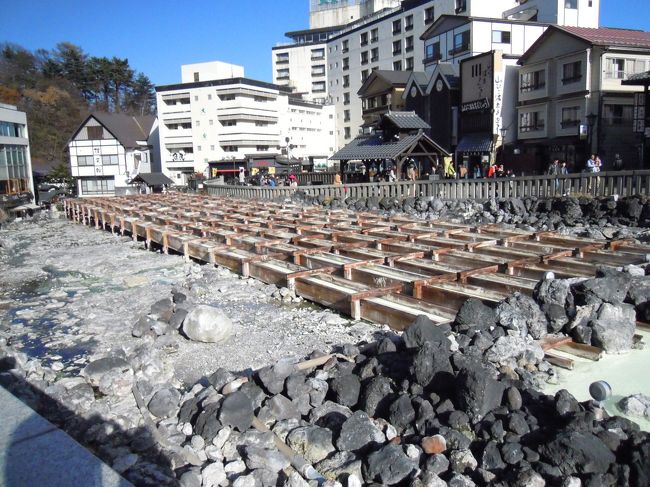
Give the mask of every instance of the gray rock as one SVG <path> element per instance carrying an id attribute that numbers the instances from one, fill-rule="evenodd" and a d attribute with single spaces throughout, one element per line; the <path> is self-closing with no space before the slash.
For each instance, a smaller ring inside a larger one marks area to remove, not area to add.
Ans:
<path id="1" fill-rule="evenodd" d="M 188 310 L 181 308 L 177 308 L 169 320 L 169 324 L 172 328 L 176 330 L 180 330 L 183 323 L 188 313 Z"/>
<path id="2" fill-rule="evenodd" d="M 459 473 L 463 473 L 470 472 L 476 469 L 478 465 L 477 461 L 470 450 L 453 450 L 450 455 L 450 461 L 451 467 L 453 471 Z"/>
<path id="3" fill-rule="evenodd" d="M 367 459 L 367 480 L 377 481 L 385 485 L 393 485 L 398 483 L 407 478 L 413 472 L 417 469 L 417 464 L 404 453 L 400 445 L 389 444 L 370 454 Z"/>
<path id="4" fill-rule="evenodd" d="M 442 453 L 438 453 L 428 457 L 425 463 L 425 470 L 434 474 L 439 475 L 444 473 L 448 471 L 450 467 L 450 463 L 446 456 Z"/>
<path id="5" fill-rule="evenodd" d="M 416 415 L 415 410 L 411 402 L 410 396 L 407 394 L 401 394 L 396 400 L 392 402 L 389 408 L 389 421 L 400 433 L 411 425 L 415 419 Z"/>
<path id="6" fill-rule="evenodd" d="M 179 391 L 172 387 L 166 387 L 156 392 L 149 401 L 148 406 L 149 411 L 155 416 L 159 418 L 163 418 L 170 417 L 177 412 L 181 395 Z"/>
<path id="7" fill-rule="evenodd" d="M 227 395 L 223 401 L 219 415 L 219 419 L 222 424 L 236 429 L 241 432 L 245 431 L 251 426 L 254 415 L 254 408 L 251 399 L 244 393 L 240 391 L 235 391 L 234 393 Z"/>
<path id="8" fill-rule="evenodd" d="M 248 468 L 252 470 L 259 469 L 267 469 L 273 472 L 278 472 L 286 468 L 290 465 L 289 461 L 283 454 L 276 450 L 271 450 L 262 448 L 255 446 L 245 446 L 244 449 L 245 462 Z"/>
<path id="9" fill-rule="evenodd" d="M 174 305 L 171 298 L 165 298 L 158 301 L 151 305 L 150 310 L 150 315 L 153 315 L 157 319 L 168 323 L 174 311 Z"/>
<path id="10" fill-rule="evenodd" d="M 454 474 L 451 478 L 447 483 L 448 487 L 475 487 L 476 485 L 471 479 L 471 478 L 465 475 L 461 474 Z"/>
<path id="11" fill-rule="evenodd" d="M 309 487 L 309 485 L 305 479 L 297 472 L 292 472 L 289 476 L 286 481 L 283 485 L 285 487 Z"/>
<path id="12" fill-rule="evenodd" d="M 447 487 L 447 483 L 443 480 L 436 474 L 432 472 L 428 471 L 422 474 L 421 478 L 416 480 L 412 485 L 412 487 Z"/>
<path id="13" fill-rule="evenodd" d="M 222 388 L 229 383 L 236 379 L 235 375 L 231 373 L 231 372 L 224 368 L 218 368 L 213 374 L 208 377 L 208 381 L 214 388 L 217 392 L 221 392 Z"/>
<path id="14" fill-rule="evenodd" d="M 616 460 L 615 456 L 599 438 L 589 432 L 569 431 L 559 431 L 552 439 L 545 444 L 540 445 L 538 450 L 541 456 L 549 463 L 559 468 L 563 475 L 599 473 L 605 474 Z"/>
<path id="15" fill-rule="evenodd" d="M 607 276 L 584 280 L 573 285 L 572 290 L 575 297 L 575 301 L 577 305 L 599 304 L 603 302 L 614 304 L 622 303 L 626 297 L 632 281 L 629 275 L 621 273 L 614 273 Z"/>
<path id="16" fill-rule="evenodd" d="M 190 311 L 183 322 L 182 329 L 184 334 L 191 340 L 209 343 L 220 343 L 225 341 L 233 334 L 233 325 L 231 320 L 225 314 L 222 310 L 208 305 L 200 305 Z"/>
<path id="17" fill-rule="evenodd" d="M 517 360 L 523 357 L 532 362 L 538 362 L 543 359 L 544 355 L 543 349 L 538 343 L 520 336 L 508 335 L 497 338 L 493 345 L 485 354 L 485 358 L 489 361 L 495 363 L 501 363 L 506 362 L 511 359 Z"/>
<path id="18" fill-rule="evenodd" d="M 540 281 L 536 287 L 533 296 L 546 316 L 548 320 L 550 331 L 555 332 L 559 332 L 569 321 L 569 317 L 567 314 L 567 307 L 573 307 L 573 296 L 570 292 L 570 281 L 562 279 L 546 279 Z"/>
<path id="19" fill-rule="evenodd" d="M 481 330 L 488 330 L 496 324 L 496 318 L 495 311 L 480 300 L 476 298 L 469 298 L 463 303 L 456 316 L 455 323 L 462 326 L 467 326 L 472 329 Z"/>
<path id="20" fill-rule="evenodd" d="M 132 335 L 135 337 L 140 338 L 151 329 L 151 325 L 155 321 L 150 318 L 146 316 L 141 316 L 138 320 L 134 325 L 132 329 Z"/>
<path id="21" fill-rule="evenodd" d="M 363 450 L 375 444 L 381 444 L 385 441 L 385 437 L 381 430 L 378 428 L 365 412 L 361 411 L 357 411 L 345 421 L 341 427 L 340 435 L 336 442 L 337 449 L 345 451 L 356 451 Z"/>
<path id="22" fill-rule="evenodd" d="M 403 334 L 402 337 L 406 348 L 419 348 L 423 343 L 428 341 L 435 345 L 436 348 L 441 347 L 449 349 L 450 343 L 446 335 L 451 331 L 449 325 L 435 325 L 430 319 L 424 315 L 420 315 L 416 319 Z"/>
<path id="23" fill-rule="evenodd" d="M 361 387 L 361 383 L 357 375 L 349 374 L 332 379 L 329 384 L 329 388 L 333 395 L 333 398 L 336 402 L 345 406 L 352 407 L 357 404 Z"/>
<path id="24" fill-rule="evenodd" d="M 523 402 L 522 397 L 520 391 L 515 386 L 509 388 L 506 392 L 506 398 L 508 407 L 511 411 L 515 411 L 521 409 Z"/>
<path id="25" fill-rule="evenodd" d="M 361 408 L 369 415 L 373 417 L 381 416 L 383 411 L 387 408 L 390 400 L 390 396 L 393 392 L 392 383 L 389 378 L 382 376 L 375 376 L 368 380 L 368 381 L 363 388 L 360 404 Z"/>
<path id="26" fill-rule="evenodd" d="M 293 419 L 291 418 L 299 419 L 301 415 L 295 404 L 285 396 L 281 394 L 277 394 L 268 401 L 267 404 L 268 411 L 272 418 L 278 420 Z"/>
<path id="27" fill-rule="evenodd" d="M 330 401 L 326 401 L 321 405 L 311 410 L 309 417 L 309 422 L 316 425 L 330 429 L 336 433 L 340 431 L 342 425 L 352 415 L 352 411 L 348 407 L 340 405 Z"/>
<path id="28" fill-rule="evenodd" d="M 93 387 L 97 387 L 102 394 L 108 395 L 125 396 L 130 395 L 134 382 L 134 371 L 126 360 L 118 357 L 106 357 L 91 362 L 83 369 L 82 374 Z"/>
<path id="29" fill-rule="evenodd" d="M 311 463 L 316 463 L 323 460 L 331 453 L 335 451 L 332 441 L 332 433 L 330 430 L 316 426 L 306 426 L 297 428 L 290 432 L 286 439 L 287 444 Z"/>
<path id="30" fill-rule="evenodd" d="M 201 472 L 198 468 L 194 468 L 189 470 L 182 474 L 179 480 L 181 487 L 201 487 L 203 481 Z"/>
<path id="31" fill-rule="evenodd" d="M 201 473 L 203 481 L 203 487 L 216 487 L 225 482 L 227 478 L 223 463 L 217 461 L 211 463 L 204 468 Z"/>
<path id="32" fill-rule="evenodd" d="M 218 421 L 218 413 L 221 405 L 217 403 L 211 403 L 204 407 L 197 418 L 194 427 L 194 433 L 201 435 L 207 443 L 211 443 L 217 434 L 222 429 L 223 425 Z"/>
<path id="33" fill-rule="evenodd" d="M 274 366 L 264 367 L 258 371 L 258 377 L 264 388 L 271 394 L 278 394 L 283 391 L 286 378 L 290 376 L 295 370 L 295 361 L 291 360 L 284 360 L 277 362 Z"/>
<path id="34" fill-rule="evenodd" d="M 621 353 L 629 351 L 632 347 L 636 324 L 636 314 L 633 306 L 627 304 L 613 305 L 606 302 L 601 305 L 598 311 L 596 318 L 589 323 L 593 331 L 592 340 L 592 344 L 602 348 L 607 352 Z"/>
<path id="35" fill-rule="evenodd" d="M 624 398 L 617 403 L 618 406 L 623 413 L 627 415 L 633 416 L 650 418 L 650 396 L 643 394 L 635 394 Z"/>
<path id="36" fill-rule="evenodd" d="M 339 452 L 336 452 L 313 466 L 326 478 L 330 480 L 336 480 L 344 477 L 348 475 L 354 475 L 359 478 L 362 478 L 362 462 L 354 453 L 347 451 L 343 451 Z"/>
<path id="37" fill-rule="evenodd" d="M 491 410 L 501 405 L 503 394 L 505 387 L 503 383 L 496 380 L 491 376 L 489 371 L 479 362 L 469 360 L 464 364 L 464 368 L 459 371 L 457 377 L 455 391 L 456 405 L 467 414 L 474 422 L 481 419 Z"/>
<path id="38" fill-rule="evenodd" d="M 532 298 L 520 293 L 515 293 L 513 296 L 509 297 L 498 305 L 496 312 L 498 323 L 505 327 L 519 332 L 524 338 L 528 333 L 535 339 L 539 339 L 547 334 L 548 323 L 546 317 L 537 304 Z"/>

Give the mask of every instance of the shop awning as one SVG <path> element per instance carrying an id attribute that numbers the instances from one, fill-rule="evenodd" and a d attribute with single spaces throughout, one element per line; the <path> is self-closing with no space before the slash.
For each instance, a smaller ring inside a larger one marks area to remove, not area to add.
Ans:
<path id="1" fill-rule="evenodd" d="M 476 133 L 474 134 L 467 134 L 463 136 L 456 149 L 457 152 L 492 152 L 494 146 L 492 134 L 486 133 Z"/>

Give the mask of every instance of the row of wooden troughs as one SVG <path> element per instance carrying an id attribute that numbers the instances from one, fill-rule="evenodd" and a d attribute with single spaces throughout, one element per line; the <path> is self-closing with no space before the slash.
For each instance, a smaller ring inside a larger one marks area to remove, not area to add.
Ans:
<path id="1" fill-rule="evenodd" d="M 551 271 L 558 278 L 593 276 L 598 267 L 645 263 L 650 249 L 625 240 L 606 241 L 567 237 L 554 232 L 529 232 L 497 225 L 478 226 L 420 220 L 406 216 L 388 216 L 266 202 L 174 193 L 127 197 L 79 199 L 65 201 L 66 215 L 72 220 L 144 240 L 148 246 L 157 246 L 165 252 L 177 252 L 189 258 L 225 267 L 244 276 L 292 289 L 304 298 L 358 319 L 389 325 L 398 331 L 408 327 L 418 315 L 424 314 L 437 323 L 451 322 L 465 300 L 473 296 L 487 303 L 500 301 L 515 291 L 531 295 L 538 281 Z M 594 359 L 600 358 L 600 349 L 572 343 L 569 338 L 546 340 L 543 345 L 552 360 L 552 348 Z M 560 365 L 570 367 L 572 362 L 554 357 Z"/>

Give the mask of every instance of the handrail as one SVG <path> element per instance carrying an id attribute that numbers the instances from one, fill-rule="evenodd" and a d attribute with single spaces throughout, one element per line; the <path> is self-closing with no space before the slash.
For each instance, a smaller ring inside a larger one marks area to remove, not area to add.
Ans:
<path id="1" fill-rule="evenodd" d="M 351 198 L 358 199 L 372 197 L 382 198 L 387 197 L 402 198 L 412 196 L 420 196 L 454 200 L 463 199 L 485 200 L 490 198 L 509 197 L 519 198 L 534 197 L 552 197 L 572 195 L 599 197 L 617 195 L 621 197 L 637 195 L 650 195 L 650 170 L 636 170 L 632 171 L 614 171 L 595 173 L 580 173 L 556 176 L 552 175 L 523 176 L 511 178 L 451 179 L 362 183 L 358 184 L 305 186 L 293 187 L 258 187 L 221 185 L 213 181 L 206 181 L 205 186 L 210 194 L 261 200 L 284 198 L 289 197 L 297 191 L 312 197 L 335 198 Z"/>

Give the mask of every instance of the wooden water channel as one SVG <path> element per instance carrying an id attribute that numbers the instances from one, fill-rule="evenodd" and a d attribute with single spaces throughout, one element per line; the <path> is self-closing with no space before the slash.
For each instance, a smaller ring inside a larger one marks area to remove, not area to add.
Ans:
<path id="1" fill-rule="evenodd" d="M 553 232 L 529 232 L 496 225 L 473 226 L 439 221 L 418 220 L 407 216 L 392 216 L 264 202 L 187 194 L 174 193 L 124 197 L 65 200 L 66 216 L 77 222 L 126 235 L 167 252 L 177 252 L 191 259 L 222 266 L 242 275 L 291 289 L 304 298 L 352 317 L 388 325 L 397 330 L 406 329 L 418 315 L 425 315 L 437 324 L 452 322 L 466 298 L 477 298 L 486 303 L 497 303 L 516 291 L 531 296 L 538 281 L 551 271 L 557 278 L 594 276 L 598 267 L 645 263 L 650 247 L 637 245 L 627 240 L 606 241 L 567 237 Z M 553 348 L 596 360 L 602 355 L 598 348 L 573 343 L 570 338 L 551 337 L 542 342 L 548 358 L 561 366 L 572 368 L 572 361 L 554 355 Z"/>

